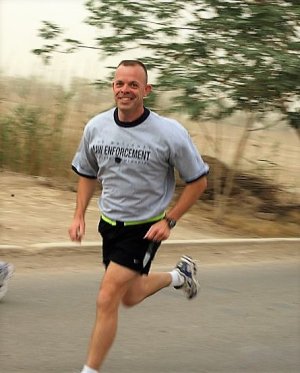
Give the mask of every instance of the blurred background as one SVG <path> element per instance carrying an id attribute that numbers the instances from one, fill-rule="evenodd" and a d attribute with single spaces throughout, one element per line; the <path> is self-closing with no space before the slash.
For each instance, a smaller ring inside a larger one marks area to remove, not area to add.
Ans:
<path id="1" fill-rule="evenodd" d="M 140 58 L 149 68 L 150 81 L 154 86 L 154 93 L 145 104 L 154 110 L 177 119 L 187 128 L 205 160 L 210 164 L 209 187 L 201 203 L 201 211 L 216 224 L 229 226 L 255 236 L 299 236 L 300 211 L 300 136 L 299 71 L 300 9 L 297 1 L 238 1 L 194 0 L 190 1 L 146 0 L 138 1 L 88 0 L 0 0 L 0 177 L 13 173 L 46 178 L 51 185 L 76 190 L 76 178 L 70 169 L 70 164 L 85 125 L 92 116 L 113 106 L 113 99 L 109 85 L 111 70 L 122 58 Z M 178 178 L 178 189 L 182 186 Z"/>

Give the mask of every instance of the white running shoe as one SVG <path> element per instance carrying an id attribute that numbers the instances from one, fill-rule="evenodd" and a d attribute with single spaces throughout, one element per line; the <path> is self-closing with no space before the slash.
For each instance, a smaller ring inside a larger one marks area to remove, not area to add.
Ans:
<path id="1" fill-rule="evenodd" d="M 197 279 L 197 267 L 196 263 L 191 257 L 184 255 L 177 264 L 175 268 L 175 269 L 184 279 L 184 283 L 180 286 L 174 286 L 175 289 L 182 289 L 186 295 L 187 299 L 192 299 L 197 296 L 200 287 L 199 283 Z"/>
<path id="2" fill-rule="evenodd" d="M 8 288 L 8 284 L 9 280 L 12 276 L 14 272 L 14 267 L 12 264 L 4 262 L 0 262 L 0 300 L 4 297 L 7 292 Z"/>

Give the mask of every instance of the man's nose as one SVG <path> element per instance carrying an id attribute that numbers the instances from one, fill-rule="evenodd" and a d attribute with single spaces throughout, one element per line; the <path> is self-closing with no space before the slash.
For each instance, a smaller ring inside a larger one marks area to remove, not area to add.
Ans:
<path id="1" fill-rule="evenodd" d="M 121 92 L 128 92 L 130 88 L 131 87 L 127 84 L 124 84 L 121 89 Z"/>

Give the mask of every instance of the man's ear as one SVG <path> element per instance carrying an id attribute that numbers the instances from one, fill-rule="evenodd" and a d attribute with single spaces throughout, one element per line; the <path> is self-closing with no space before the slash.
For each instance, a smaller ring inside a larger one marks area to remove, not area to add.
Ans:
<path id="1" fill-rule="evenodd" d="M 145 88 L 145 97 L 149 95 L 150 94 L 152 90 L 152 86 L 149 84 L 147 84 Z"/>

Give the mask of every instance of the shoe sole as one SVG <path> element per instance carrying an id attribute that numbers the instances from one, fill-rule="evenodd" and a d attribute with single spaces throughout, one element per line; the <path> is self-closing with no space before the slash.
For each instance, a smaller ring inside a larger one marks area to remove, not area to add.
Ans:
<path id="1" fill-rule="evenodd" d="M 12 264 L 8 264 L 6 265 L 7 271 L 6 277 L 3 280 L 3 284 L 7 283 L 5 284 L 7 284 L 9 280 L 10 280 L 14 273 L 14 266 Z"/>
<path id="2" fill-rule="evenodd" d="M 8 290 L 8 286 L 7 283 L 3 283 L 0 288 L 0 302 L 1 300 L 6 294 Z"/>
<path id="3" fill-rule="evenodd" d="M 5 296 L 8 290 L 8 283 L 14 272 L 14 266 L 11 264 L 7 264 L 7 274 L 3 281 L 2 285 L 0 287 L 0 300 Z"/>

